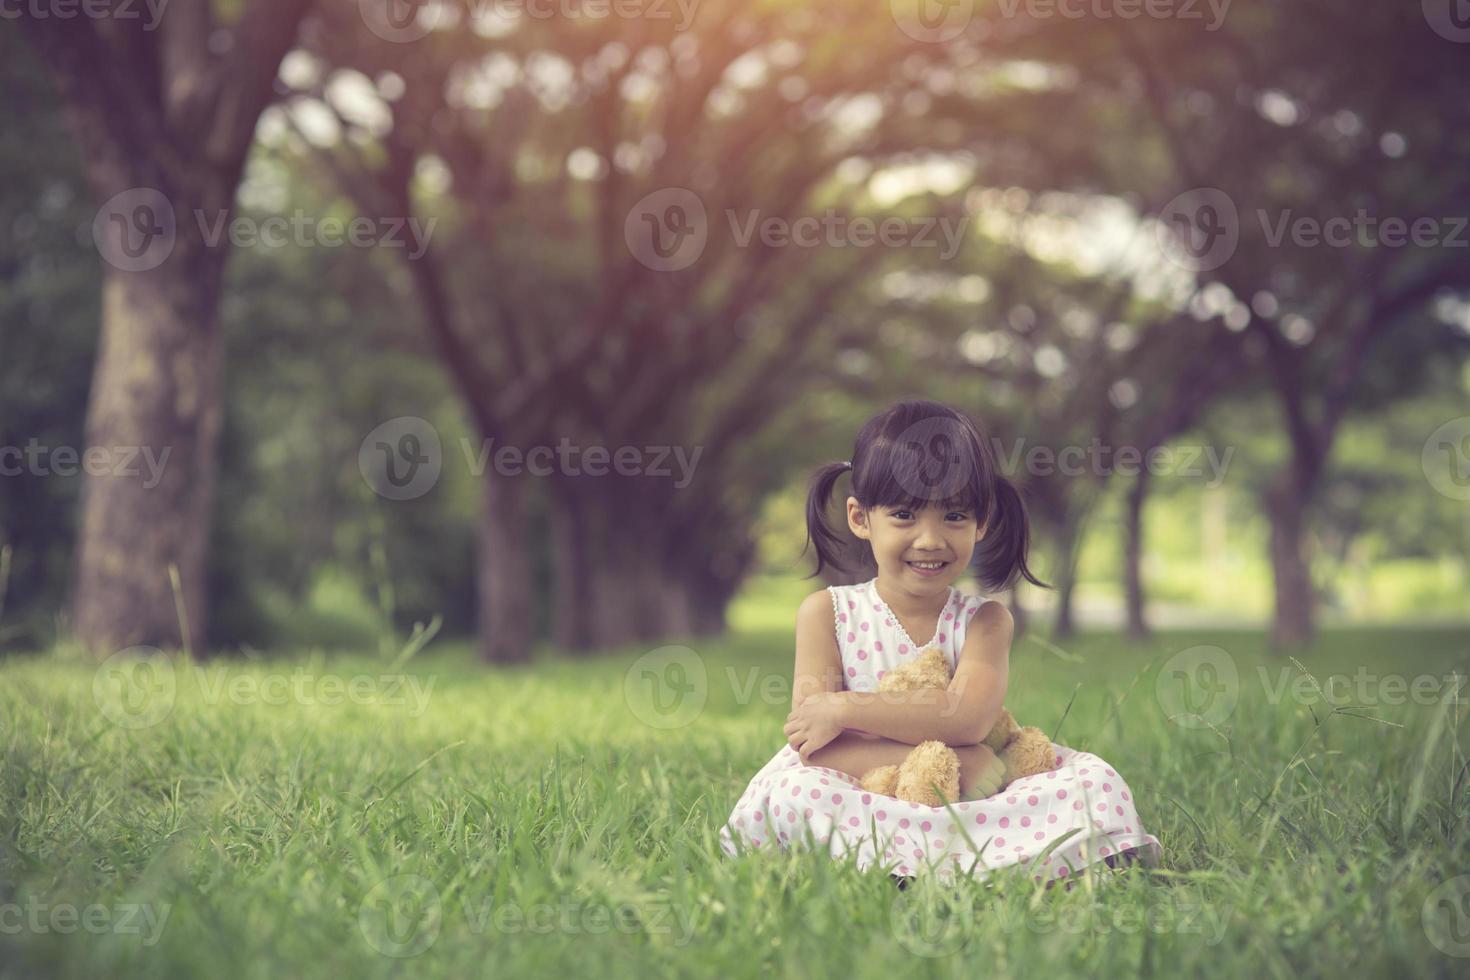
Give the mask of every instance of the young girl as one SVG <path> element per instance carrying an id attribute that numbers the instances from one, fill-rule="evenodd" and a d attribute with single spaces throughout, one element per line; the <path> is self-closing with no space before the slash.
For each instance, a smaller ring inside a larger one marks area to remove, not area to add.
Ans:
<path id="1" fill-rule="evenodd" d="M 792 709 L 784 729 L 788 742 L 753 778 L 720 834 L 722 850 L 732 857 L 749 848 L 815 845 L 838 857 L 853 853 L 860 869 L 877 865 L 899 876 L 973 874 L 1011 865 L 1027 865 L 1037 880 L 1066 877 L 1095 861 L 1158 860 L 1158 841 L 1142 828 L 1129 787 L 1116 771 L 1097 756 L 1055 744 L 1056 770 L 1014 781 L 995 796 L 1005 768 L 982 742 L 1005 702 L 1013 617 L 1003 604 L 953 587 L 973 562 L 983 591 L 1000 592 L 1019 577 L 1041 584 L 1027 566 L 1028 524 L 1017 490 L 999 472 L 993 449 L 968 417 L 938 402 L 904 401 L 868 421 L 859 433 L 851 461 L 825 465 L 815 474 L 807 502 L 808 542 L 816 549 L 818 574 L 826 564 L 841 568 L 840 540 L 822 518 L 835 482 L 850 470 L 853 490 L 846 502 L 848 528 L 866 545 L 877 576 L 859 585 L 834 586 L 806 597 L 797 613 Z M 861 790 L 860 776 L 878 766 L 901 763 L 913 746 L 928 739 L 948 743 L 960 758 L 960 802 L 931 808 Z M 879 679 L 929 646 L 939 646 L 954 673 L 948 690 L 876 694 Z"/>

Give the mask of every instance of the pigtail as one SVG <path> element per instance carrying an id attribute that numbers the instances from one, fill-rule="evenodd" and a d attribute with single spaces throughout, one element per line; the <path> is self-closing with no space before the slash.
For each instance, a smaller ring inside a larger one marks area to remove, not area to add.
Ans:
<path id="1" fill-rule="evenodd" d="M 1029 521 L 1024 503 L 1016 487 L 1004 476 L 996 474 L 988 531 L 976 547 L 975 561 L 977 578 L 987 593 L 1003 591 L 1020 578 L 1044 588 L 1051 587 L 1032 573 L 1027 562 L 1029 546 Z"/>
<path id="2" fill-rule="evenodd" d="M 826 512 L 836 482 L 841 475 L 851 469 L 851 463 L 845 461 L 824 465 L 814 474 L 809 490 L 806 506 L 806 516 L 808 537 L 802 555 L 810 548 L 814 549 L 817 557 L 817 566 L 813 576 L 820 574 L 824 567 L 829 565 L 841 570 L 847 570 L 840 559 L 842 540 L 827 523 Z"/>

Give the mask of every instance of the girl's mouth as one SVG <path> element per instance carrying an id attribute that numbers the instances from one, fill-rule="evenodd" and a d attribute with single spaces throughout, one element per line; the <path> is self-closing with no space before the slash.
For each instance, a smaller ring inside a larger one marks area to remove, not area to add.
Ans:
<path id="1" fill-rule="evenodd" d="M 919 575 L 923 577 L 931 577 L 939 575 L 944 571 L 948 564 L 947 562 L 929 561 L 917 562 L 913 561 L 904 562 Z"/>

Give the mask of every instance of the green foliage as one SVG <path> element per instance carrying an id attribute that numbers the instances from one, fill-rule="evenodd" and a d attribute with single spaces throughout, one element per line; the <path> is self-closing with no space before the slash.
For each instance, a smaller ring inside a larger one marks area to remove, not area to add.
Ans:
<path id="1" fill-rule="evenodd" d="M 222 453 L 220 498 L 212 558 L 211 592 L 218 611 L 216 639 L 219 646 L 311 644 L 311 633 L 296 633 L 297 616 L 319 574 L 342 574 L 353 581 L 358 595 L 403 630 L 441 612 L 456 633 L 473 629 L 473 551 L 463 527 L 473 519 L 476 501 L 459 443 L 464 428 L 437 366 L 424 354 L 416 325 L 403 315 L 402 283 L 381 275 L 389 261 L 369 252 L 344 257 L 341 249 L 292 247 L 242 249 L 232 258 L 223 308 L 231 386 Z M 358 468 L 359 448 L 372 429 L 396 416 L 423 416 L 440 431 L 445 471 L 438 486 L 419 499 L 392 502 L 372 495 Z M 313 213 L 324 205 L 306 185 L 287 184 L 281 210 Z M 394 600 L 386 611 L 379 600 L 385 581 Z M 273 161 L 264 152 L 258 163 L 264 179 Z M 374 564 L 373 549 L 382 548 L 385 564 Z"/>
<path id="2" fill-rule="evenodd" d="M 53 93 L 39 66 L 12 30 L 0 32 L 0 84 L 7 96 L 0 104 L 0 129 L 8 135 L 0 145 L 0 447 L 23 449 L 32 444 L 50 449 L 81 446 L 99 306 L 98 261 L 89 236 L 93 214 L 78 160 Z M 0 648 L 18 645 L 32 648 L 50 642 L 51 617 L 61 604 L 73 542 L 71 528 L 80 490 L 80 478 L 38 474 L 25 465 L 19 473 L 0 474 L 0 545 L 11 544 L 13 564 L 4 622 L 0 624 Z"/>

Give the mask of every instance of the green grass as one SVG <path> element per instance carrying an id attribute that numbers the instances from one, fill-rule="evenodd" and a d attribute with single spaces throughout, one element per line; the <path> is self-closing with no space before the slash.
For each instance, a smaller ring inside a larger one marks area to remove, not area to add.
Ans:
<path id="1" fill-rule="evenodd" d="M 56 656 L 9 659 L 0 666 L 0 976 L 755 976 L 1110 976 L 1467 976 L 1470 959 L 1445 954 L 1430 940 L 1470 942 L 1470 905 L 1428 900 L 1440 884 L 1470 872 L 1463 705 L 1443 701 L 1355 708 L 1271 697 L 1291 663 L 1269 657 L 1256 633 L 1173 634 L 1136 646 L 1096 634 L 1057 649 L 1030 637 L 1017 642 L 1009 703 L 1016 715 L 1108 760 L 1129 780 L 1145 827 L 1163 842 L 1162 867 L 1085 875 L 1071 888 L 1039 889 L 1020 874 L 945 890 L 920 883 L 899 892 L 887 878 L 808 853 L 724 857 L 715 836 L 750 777 L 781 745 L 791 666 L 789 631 L 748 625 L 727 640 L 692 643 L 684 684 L 707 695 L 702 708 L 666 717 L 625 682 L 642 649 L 583 660 L 548 655 L 528 668 L 482 670 L 464 646 L 436 645 L 406 664 L 428 702 L 391 703 L 395 691 L 329 705 L 321 680 L 392 673 L 389 663 L 360 655 L 232 662 L 202 679 L 182 663 L 137 714 L 120 713 L 94 668 Z M 1440 675 L 1470 666 L 1465 630 L 1331 631 L 1302 660 L 1312 674 Z M 1217 690 L 1206 727 L 1169 720 L 1177 652 L 1202 643 L 1224 649 L 1238 679 L 1185 671 Z M 92 932 L 67 916 L 91 914 Z"/>

